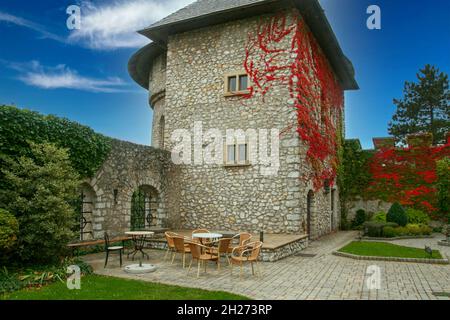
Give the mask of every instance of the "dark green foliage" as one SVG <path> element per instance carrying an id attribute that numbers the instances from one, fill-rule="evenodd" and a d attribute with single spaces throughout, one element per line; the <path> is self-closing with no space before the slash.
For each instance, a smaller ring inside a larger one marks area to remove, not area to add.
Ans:
<path id="1" fill-rule="evenodd" d="M 395 232 L 395 228 L 387 226 L 386 225 L 383 229 L 383 236 L 387 238 L 389 238 L 396 237 L 397 235 L 396 230 Z"/>
<path id="2" fill-rule="evenodd" d="M 7 165 L 1 170 L 8 188 L 0 190 L 0 204 L 15 216 L 19 224 L 19 232 L 17 242 L 17 247 L 13 252 L 16 259 L 25 262 L 49 263 L 58 259 L 66 249 L 66 245 L 74 236 L 72 229 L 76 221 L 76 214 L 73 207 L 70 203 L 78 196 L 79 176 L 71 166 L 66 149 L 61 149 L 51 144 L 38 144 L 30 143 L 31 157 L 23 156 L 17 159 L 4 158 Z"/>
<path id="3" fill-rule="evenodd" d="M 0 253 L 2 256 L 14 246 L 16 242 L 19 231 L 19 225 L 17 220 L 14 215 L 3 209 L 0 209 Z M 0 259 L 1 261 L 1 256 Z"/>
<path id="4" fill-rule="evenodd" d="M 386 216 L 386 221 L 388 222 L 392 222 L 396 223 L 400 226 L 405 226 L 408 222 L 407 216 L 405 211 L 403 207 L 398 203 L 394 203 L 389 210 Z"/>
<path id="5" fill-rule="evenodd" d="M 100 134 L 96 133 L 88 127 L 69 120 L 51 115 L 45 116 L 36 112 L 9 106 L 0 106 L 0 154 L 7 155 L 16 158 L 23 155 L 30 156 L 29 140 L 36 143 L 50 142 L 69 150 L 69 157 L 72 165 L 81 177 L 89 177 L 93 175 L 104 161 L 110 150 L 110 139 Z"/>
<path id="6" fill-rule="evenodd" d="M 363 223 L 364 233 L 364 234 L 370 237 L 382 237 L 383 233 L 383 229 L 386 225 L 386 223 L 380 222 L 370 221 Z"/>
<path id="7" fill-rule="evenodd" d="M 427 64 L 417 75 L 418 83 L 405 81 L 404 96 L 401 100 L 394 99 L 394 104 L 398 107 L 389 126 L 389 133 L 397 138 L 397 140 L 405 143 L 407 134 L 411 134 L 428 132 L 433 135 L 433 144 L 445 143 L 447 131 L 450 126 L 450 93 L 448 76 L 433 66 Z"/>
<path id="8" fill-rule="evenodd" d="M 447 216 L 448 222 L 450 224 L 450 158 L 445 158 L 438 161 L 437 164 L 437 173 L 438 179 L 437 183 L 438 197 L 438 207 L 441 212 L 443 216 Z"/>
<path id="9" fill-rule="evenodd" d="M 367 220 L 367 216 L 365 210 L 361 209 L 360 209 L 356 211 L 355 217 L 353 222 L 353 226 L 356 227 L 360 226 L 361 225 Z"/>
<path id="10" fill-rule="evenodd" d="M 366 235 L 370 237 L 383 237 L 383 232 L 384 228 L 394 228 L 398 227 L 398 224 L 391 222 L 390 222 L 369 221 L 368 221 L 363 224 L 363 228 Z"/>

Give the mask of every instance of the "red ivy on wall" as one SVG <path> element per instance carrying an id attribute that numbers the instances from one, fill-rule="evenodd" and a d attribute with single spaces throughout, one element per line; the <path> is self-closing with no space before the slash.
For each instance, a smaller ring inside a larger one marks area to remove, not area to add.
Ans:
<path id="1" fill-rule="evenodd" d="M 436 166 L 436 162 L 445 157 L 450 157 L 450 140 L 446 145 L 436 146 L 418 145 L 406 148 L 394 148 L 392 147 L 382 148 L 376 152 L 369 162 L 369 166 L 373 181 L 368 189 L 369 194 L 375 197 L 391 202 L 398 202 L 405 206 L 409 206 L 424 210 L 431 215 L 432 218 L 438 219 L 436 190 L 435 186 L 437 181 Z"/>
<path id="2" fill-rule="evenodd" d="M 242 97 L 248 99 L 257 95 L 265 96 L 275 85 L 287 86 L 289 93 L 287 104 L 295 108 L 297 115 L 297 132 L 308 148 L 306 158 L 312 168 L 312 172 L 304 177 L 312 180 L 316 190 L 323 186 L 325 181 L 334 183 L 338 164 L 338 128 L 342 114 L 343 102 L 343 92 L 326 58 L 313 35 L 309 30 L 299 13 L 295 11 L 293 15 L 279 14 L 258 26 L 256 33 L 250 33 L 247 41 L 244 67 L 251 81 L 251 86 L 248 93 Z"/>

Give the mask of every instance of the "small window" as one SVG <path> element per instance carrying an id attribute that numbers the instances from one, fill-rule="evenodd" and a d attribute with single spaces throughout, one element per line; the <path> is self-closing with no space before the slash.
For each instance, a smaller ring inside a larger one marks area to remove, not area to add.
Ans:
<path id="1" fill-rule="evenodd" d="M 226 164 L 229 165 L 244 165 L 249 164 L 248 145 L 247 143 L 243 143 L 241 144 L 228 144 L 226 147 Z"/>
<path id="2" fill-rule="evenodd" d="M 248 76 L 246 75 L 240 75 L 239 78 L 239 91 L 244 91 L 248 89 Z"/>
<path id="3" fill-rule="evenodd" d="M 232 77 L 228 77 L 228 91 L 231 92 L 235 92 L 236 90 L 236 76 L 230 76 Z"/>
<path id="4" fill-rule="evenodd" d="M 231 95 L 243 93 L 247 93 L 249 84 L 248 81 L 248 75 L 244 73 L 233 73 L 227 75 L 225 80 L 226 84 L 225 93 L 227 95 Z"/>

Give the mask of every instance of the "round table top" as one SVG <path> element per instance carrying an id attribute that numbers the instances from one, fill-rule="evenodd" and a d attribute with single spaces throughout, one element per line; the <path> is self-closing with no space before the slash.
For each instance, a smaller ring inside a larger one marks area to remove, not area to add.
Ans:
<path id="1" fill-rule="evenodd" d="M 136 236 L 143 236 L 152 235 L 155 233 L 151 231 L 128 231 L 124 233 L 127 235 Z"/>
<path id="2" fill-rule="evenodd" d="M 219 233 L 195 233 L 191 235 L 193 236 L 191 237 L 196 238 L 206 238 L 210 239 L 221 238 L 223 235 Z"/>

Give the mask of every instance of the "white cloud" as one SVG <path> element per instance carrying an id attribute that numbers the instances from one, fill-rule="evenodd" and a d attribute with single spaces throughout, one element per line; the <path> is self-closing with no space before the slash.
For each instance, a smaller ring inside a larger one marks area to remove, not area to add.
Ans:
<path id="1" fill-rule="evenodd" d="M 0 11 L 0 22 L 4 22 L 14 24 L 18 26 L 27 28 L 32 30 L 40 34 L 43 38 L 47 38 L 62 42 L 66 42 L 65 38 L 59 36 L 52 33 L 48 31 L 42 26 L 29 20 L 19 17 L 6 13 Z"/>
<path id="2" fill-rule="evenodd" d="M 37 61 L 32 61 L 28 63 L 6 63 L 3 61 L 8 67 L 21 73 L 18 79 L 29 85 L 45 89 L 59 89 L 63 88 L 68 89 L 73 89 L 85 91 L 109 93 L 125 91 L 124 87 L 126 84 L 123 80 L 117 77 L 111 77 L 104 79 L 93 78 L 79 75 L 77 71 L 71 69 L 63 64 L 58 65 L 54 67 L 43 66 Z"/>
<path id="3" fill-rule="evenodd" d="M 122 0 L 118 1 L 116 0 L 105 5 L 97 6 L 88 1 L 82 2 L 81 11 L 81 26 L 80 30 L 73 30 L 68 41 L 77 43 L 90 48 L 104 50 L 120 48 L 131 48 L 143 46 L 150 41 L 143 36 L 136 33 L 137 30 L 142 29 L 159 20 L 194 1 L 195 0 Z"/>

